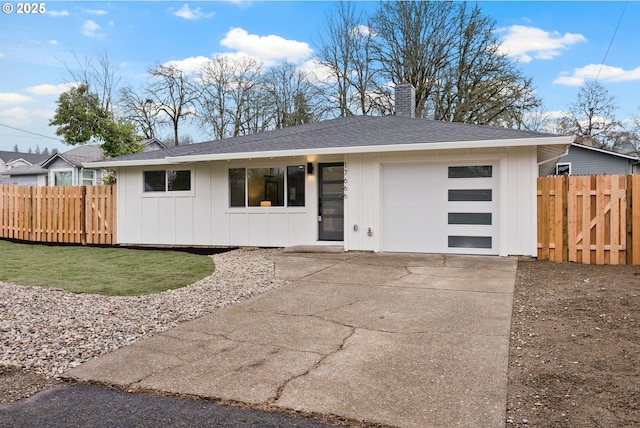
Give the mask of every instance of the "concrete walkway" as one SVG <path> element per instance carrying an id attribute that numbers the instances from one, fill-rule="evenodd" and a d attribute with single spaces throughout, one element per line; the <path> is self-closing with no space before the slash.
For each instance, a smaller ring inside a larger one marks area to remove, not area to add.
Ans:
<path id="1" fill-rule="evenodd" d="M 68 378 L 83 381 L 96 381 L 131 389 L 147 389 L 278 407 L 394 426 L 411 427 L 504 427 L 505 422 L 510 322 L 517 260 L 508 258 L 436 255 L 343 253 L 339 254 L 284 253 L 275 259 L 277 277 L 292 280 L 290 284 L 242 303 L 180 325 L 168 331 L 83 364 L 67 373 Z"/>

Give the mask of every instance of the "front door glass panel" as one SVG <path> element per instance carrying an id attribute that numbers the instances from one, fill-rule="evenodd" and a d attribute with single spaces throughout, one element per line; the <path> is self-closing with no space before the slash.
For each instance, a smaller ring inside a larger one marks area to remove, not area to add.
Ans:
<path id="1" fill-rule="evenodd" d="M 319 240 L 342 241 L 344 238 L 344 163 L 318 164 L 319 174 L 319 211 L 318 215 L 319 231 Z"/>

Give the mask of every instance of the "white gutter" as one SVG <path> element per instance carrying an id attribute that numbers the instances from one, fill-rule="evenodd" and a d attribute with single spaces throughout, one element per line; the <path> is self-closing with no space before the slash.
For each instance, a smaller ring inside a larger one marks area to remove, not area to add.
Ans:
<path id="1" fill-rule="evenodd" d="M 337 147 L 325 148 L 242 152 L 194 155 L 167 157 L 160 159 L 143 159 L 142 160 L 89 162 L 82 165 L 86 167 L 99 168 L 158 165 L 168 165 L 199 162 L 226 160 L 254 159 L 298 156 L 373 153 L 419 151 L 462 149 L 514 147 L 569 144 L 573 141 L 573 137 L 559 136 L 557 137 L 527 138 L 498 140 L 459 141 L 453 142 L 401 144 L 392 144 L 376 146 Z"/>

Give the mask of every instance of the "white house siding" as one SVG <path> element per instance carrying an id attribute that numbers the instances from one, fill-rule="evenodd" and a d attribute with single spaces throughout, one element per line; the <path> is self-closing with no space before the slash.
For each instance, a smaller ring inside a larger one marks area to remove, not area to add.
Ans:
<path id="1" fill-rule="evenodd" d="M 382 233 L 384 228 L 384 203 L 381 186 L 383 178 L 382 171 L 385 165 L 395 165 L 424 163 L 427 168 L 429 164 L 473 164 L 489 162 L 498 166 L 498 203 L 496 220 L 498 243 L 496 249 L 498 255 L 537 255 L 536 226 L 536 186 L 537 168 L 535 147 L 516 148 L 487 150 L 453 150 L 433 152 L 409 152 L 394 154 L 370 154 L 346 156 L 347 174 L 347 195 L 345 207 L 345 249 L 350 250 L 367 250 L 380 251 L 384 250 Z"/>
<path id="2" fill-rule="evenodd" d="M 536 255 L 536 187 L 537 167 L 535 146 L 503 149 L 473 149 L 394 153 L 354 154 L 334 156 L 273 158 L 266 160 L 236 161 L 219 161 L 158 167 L 129 167 L 120 169 L 118 177 L 118 239 L 121 244 L 227 246 L 258 246 L 279 247 L 299 245 L 337 244 L 318 241 L 318 185 L 317 181 L 318 163 L 345 162 L 346 175 L 345 224 L 344 247 L 349 250 L 382 251 L 383 210 L 384 202 L 381 192 L 382 171 L 385 165 L 413 164 L 422 162 L 426 165 L 438 163 L 471 164 L 489 162 L 496 165 L 498 170 L 497 240 L 496 252 L 500 255 Z M 306 176 L 305 207 L 263 207 L 229 208 L 228 168 L 268 167 L 302 165 L 313 162 L 315 169 L 314 174 Z M 173 195 L 169 193 L 144 193 L 142 171 L 152 169 L 192 169 L 192 191 L 186 195 Z"/>
<path id="3" fill-rule="evenodd" d="M 225 161 L 174 165 L 163 167 L 143 167 L 121 168 L 118 175 L 118 206 L 122 208 L 118 216 L 118 240 L 120 244 L 223 246 L 259 246 L 276 247 L 316 243 L 317 229 L 317 186 L 315 175 L 306 175 L 305 207 L 261 207 L 229 208 L 228 168 L 274 167 L 283 166 L 306 165 L 307 158 L 275 158 L 267 161 L 233 162 Z M 192 169 L 192 191 L 188 194 L 154 193 L 143 193 L 143 170 Z"/>

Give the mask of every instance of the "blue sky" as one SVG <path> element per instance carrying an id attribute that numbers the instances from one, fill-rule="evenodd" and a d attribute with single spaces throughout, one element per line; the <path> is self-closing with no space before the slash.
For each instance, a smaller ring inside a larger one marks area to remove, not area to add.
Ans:
<path id="1" fill-rule="evenodd" d="M 146 69 L 157 62 L 166 63 L 172 61 L 185 67 L 194 67 L 217 53 L 234 53 L 252 56 L 269 64 L 289 61 L 303 67 L 312 60 L 325 14 L 337 6 L 331 1 L 200 1 L 115 1 L 105 2 L 65 1 L 45 1 L 43 14 L 17 14 L 18 2 L 5 1 L 0 18 L 0 150 L 12 150 L 16 143 L 21 150 L 49 147 L 64 151 L 70 148 L 57 140 L 54 127 L 48 126 L 59 94 L 66 89 L 69 78 L 63 63 L 76 64 L 74 57 L 82 58 L 106 51 L 123 84 L 137 84 L 144 79 Z M 494 18 L 503 46 L 527 76 L 531 76 L 547 112 L 562 111 L 572 102 L 585 79 L 598 77 L 618 103 L 617 118 L 624 119 L 640 111 L 640 2 L 553 1 L 479 1 L 483 11 Z M 378 3 L 363 1 L 356 4 L 363 10 L 374 10 Z M 197 141 L 207 139 L 194 128 L 187 131 Z"/>

